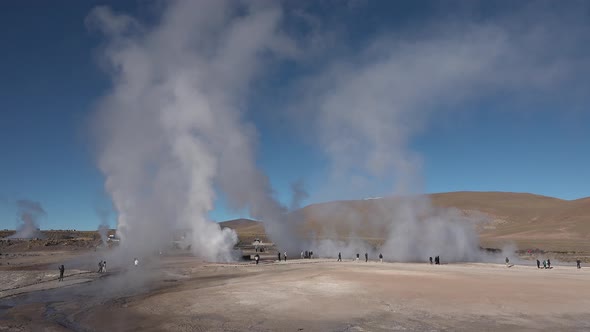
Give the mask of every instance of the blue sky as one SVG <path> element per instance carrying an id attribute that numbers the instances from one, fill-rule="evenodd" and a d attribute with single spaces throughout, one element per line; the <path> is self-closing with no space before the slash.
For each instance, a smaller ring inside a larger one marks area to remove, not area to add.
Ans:
<path id="1" fill-rule="evenodd" d="M 145 2 L 59 1 L 55 2 L 13 1 L 0 4 L 0 34 L 3 46 L 0 58 L 0 229 L 16 227 L 16 200 L 24 198 L 40 202 L 48 214 L 41 222 L 41 228 L 96 229 L 99 222 L 95 209 L 109 204 L 108 196 L 104 191 L 104 179 L 96 164 L 96 156 L 88 133 L 90 116 L 98 99 L 110 90 L 110 81 L 98 64 L 97 51 L 103 40 L 100 35 L 87 29 L 84 20 L 96 5 L 106 4 L 115 9 L 150 21 L 161 4 Z M 492 93 L 480 94 L 458 103 L 450 102 L 427 107 L 454 110 L 434 113 L 409 139 L 407 150 L 420 156 L 425 193 L 467 190 L 529 192 L 568 199 L 590 196 L 588 185 L 590 177 L 590 114 L 584 94 L 577 90 L 588 86 L 588 47 L 582 44 L 559 51 L 549 38 L 546 57 L 573 63 L 574 70 L 564 70 L 569 76 L 556 88 L 529 90 L 526 84 L 496 90 Z M 320 20 L 320 29 L 333 31 L 334 48 L 301 66 L 286 64 L 265 77 L 249 100 L 246 118 L 256 126 L 258 133 L 257 164 L 269 177 L 278 198 L 287 205 L 290 199 L 290 183 L 303 179 L 310 196 L 306 204 L 330 199 L 357 198 L 389 194 L 392 190 L 389 176 L 355 193 L 342 194 L 335 190 L 324 192 L 325 180 L 331 173 L 331 160 L 318 145 L 317 138 L 287 112 L 278 111 L 291 100 L 287 87 L 294 86 L 305 73 L 316 71 L 334 56 L 345 60 L 350 52 L 353 58 L 375 36 L 415 35 L 420 40 L 420 30 L 434 22 L 493 21 L 515 11 L 523 15 L 522 21 L 539 17 L 537 11 L 552 12 L 551 3 L 524 3 L 513 9 L 512 2 L 458 3 L 454 6 L 442 6 L 436 2 L 373 2 L 368 5 L 360 1 L 350 5 L 286 3 L 287 17 L 303 11 Z M 550 20 L 571 22 L 571 11 L 579 19 L 590 23 L 588 6 L 581 2 L 569 2 L 569 8 L 557 10 Z M 244 215 L 226 208 L 223 200 L 219 199 L 210 217 L 217 221 Z M 296 33 L 306 34 L 297 24 L 286 25 Z M 586 31 L 588 24 L 571 27 L 573 32 Z M 115 226 L 113 213 L 110 226 Z"/>

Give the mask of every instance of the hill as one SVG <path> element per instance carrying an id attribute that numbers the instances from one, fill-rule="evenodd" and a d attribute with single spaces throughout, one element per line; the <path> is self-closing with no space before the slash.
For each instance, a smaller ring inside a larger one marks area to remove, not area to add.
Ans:
<path id="1" fill-rule="evenodd" d="M 531 248 L 536 247 L 548 250 L 575 251 L 590 252 L 590 202 L 588 198 L 570 201 L 549 197 L 523 193 L 485 192 L 457 192 L 431 195 L 434 205 L 457 208 L 463 211 L 476 210 L 488 216 L 490 220 L 480 231 L 481 240 L 485 244 L 493 244 L 513 242 L 517 244 L 522 248 Z"/>
<path id="2" fill-rule="evenodd" d="M 240 218 L 242 219 L 237 219 L 221 222 L 220 225 L 223 228 L 227 227 L 233 229 L 237 232 L 239 237 L 239 241 L 243 243 L 251 243 L 257 238 L 265 242 L 269 242 L 265 232 L 263 224 L 260 222 L 248 219 Z"/>
<path id="3" fill-rule="evenodd" d="M 512 243 L 517 245 L 520 249 L 537 248 L 553 251 L 567 251 L 590 252 L 590 197 L 570 201 L 549 197 L 525 193 L 495 192 L 452 192 L 427 195 L 435 208 L 455 208 L 463 215 L 472 216 L 481 221 L 478 225 L 482 246 L 497 247 Z M 388 197 L 379 199 L 338 201 L 309 205 L 301 210 L 304 220 L 302 232 L 321 237 L 327 233 L 345 237 L 352 233 L 371 241 L 382 241 L 385 228 L 382 218 L 388 218 L 399 205 L 399 198 Z M 241 239 L 265 238 L 264 229 L 261 223 L 245 219 L 239 219 L 221 223 L 222 226 L 233 228 L 237 231 Z"/>

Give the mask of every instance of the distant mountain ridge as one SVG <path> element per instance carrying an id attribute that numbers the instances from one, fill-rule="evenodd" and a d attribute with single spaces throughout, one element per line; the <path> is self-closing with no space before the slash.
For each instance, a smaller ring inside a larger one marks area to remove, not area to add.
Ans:
<path id="1" fill-rule="evenodd" d="M 463 215 L 476 215 L 480 218 L 485 218 L 487 222 L 478 226 L 481 241 L 484 246 L 499 246 L 513 242 L 521 248 L 543 248 L 549 250 L 580 251 L 590 252 L 590 197 L 573 200 L 566 200 L 545 196 L 526 193 L 500 192 L 480 192 L 462 191 L 460 192 L 438 193 L 426 195 L 434 207 L 458 209 Z M 343 235 L 354 233 L 368 239 L 378 240 L 382 237 L 383 231 L 378 224 L 371 224 L 372 220 L 381 217 L 388 205 L 400 198 L 392 197 L 385 197 L 378 199 L 367 199 L 326 202 L 309 205 L 301 209 L 303 220 L 301 231 L 307 234 L 321 235 L 323 229 L 327 228 Z M 219 223 L 225 227 L 229 227 L 236 230 L 241 238 L 265 237 L 263 223 L 247 219 L 238 219 Z M 352 220 L 363 227 L 349 227 L 346 219 Z"/>

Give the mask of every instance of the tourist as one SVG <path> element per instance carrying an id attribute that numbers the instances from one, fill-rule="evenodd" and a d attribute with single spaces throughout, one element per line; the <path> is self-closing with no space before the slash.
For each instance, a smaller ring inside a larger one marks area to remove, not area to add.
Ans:
<path id="1" fill-rule="evenodd" d="M 379 255 L 380 262 L 382 263 L 383 261 L 383 256 L 381 252 Z"/>
<path id="2" fill-rule="evenodd" d="M 341 252 L 339 252 L 338 255 L 338 260 L 336 261 L 341 262 L 342 261 L 341 256 Z"/>
<path id="3" fill-rule="evenodd" d="M 58 282 L 61 281 L 63 281 L 65 268 L 64 265 L 60 265 L 62 266 L 59 266 L 59 273 L 60 273 L 59 275 Z"/>

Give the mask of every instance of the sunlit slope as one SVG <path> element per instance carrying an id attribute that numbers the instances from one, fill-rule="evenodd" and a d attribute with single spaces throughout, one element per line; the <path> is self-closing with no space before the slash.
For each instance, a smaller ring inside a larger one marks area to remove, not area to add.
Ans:
<path id="1" fill-rule="evenodd" d="M 472 216 L 479 232 L 483 246 L 499 247 L 513 242 L 522 249 L 529 248 L 541 248 L 546 250 L 590 252 L 590 197 L 571 201 L 525 193 L 493 192 L 453 192 L 433 194 L 428 196 L 434 208 L 455 208 L 457 214 Z M 299 211 L 303 220 L 300 230 L 306 236 L 346 238 L 353 235 L 375 242 L 382 241 L 389 227 L 395 227 L 396 220 L 395 216 L 404 205 L 396 198 L 377 199 L 330 202 L 310 205 Z M 221 223 L 222 225 L 236 229 L 241 238 L 264 237 L 264 231 L 261 223 L 243 219 Z M 419 218 L 423 207 L 428 208 L 428 200 L 423 200 L 416 209 Z"/>

